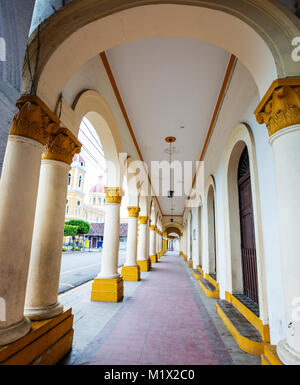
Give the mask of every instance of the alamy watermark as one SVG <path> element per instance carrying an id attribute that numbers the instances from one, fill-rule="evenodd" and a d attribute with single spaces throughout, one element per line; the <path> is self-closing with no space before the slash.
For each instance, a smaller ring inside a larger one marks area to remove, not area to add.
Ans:
<path id="1" fill-rule="evenodd" d="M 6 60 L 6 42 L 4 38 L 0 37 L 0 62 L 5 62 Z"/>
<path id="2" fill-rule="evenodd" d="M 292 46 L 296 47 L 292 50 L 292 60 L 296 62 L 299 62 L 300 60 L 300 35 L 299 37 L 295 37 L 292 41 Z"/>
<path id="3" fill-rule="evenodd" d="M 4 298 L 0 297 L 0 322 L 5 322 L 6 320 L 6 302 Z"/>

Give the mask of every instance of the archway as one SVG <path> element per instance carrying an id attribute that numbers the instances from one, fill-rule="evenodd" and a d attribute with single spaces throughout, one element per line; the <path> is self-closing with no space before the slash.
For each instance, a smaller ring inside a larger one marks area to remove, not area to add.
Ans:
<path id="1" fill-rule="evenodd" d="M 207 194 L 207 220 L 208 242 L 208 270 L 210 275 L 217 281 L 217 250 L 216 227 L 216 208 L 215 189 L 214 184 L 210 184 Z"/>
<path id="2" fill-rule="evenodd" d="M 268 303 L 266 293 L 266 282 L 264 262 L 263 239 L 261 220 L 261 211 L 256 154 L 255 143 L 250 127 L 244 124 L 238 124 L 232 131 L 225 150 L 224 173 L 224 190 L 225 204 L 224 208 L 225 224 L 226 269 L 226 290 L 232 294 L 242 294 L 244 291 L 241 246 L 242 242 L 241 237 L 240 204 L 239 200 L 238 177 L 239 164 L 243 151 L 247 148 L 249 159 L 249 167 L 252 193 L 253 215 L 253 223 L 256 247 L 259 311 L 260 317 L 264 324 L 268 324 Z"/>
<path id="3" fill-rule="evenodd" d="M 38 95 L 50 108 L 54 110 L 61 91 L 68 80 L 84 63 L 101 52 L 126 42 L 153 37 L 181 37 L 204 41 L 220 47 L 234 54 L 247 67 L 254 77 L 262 97 L 275 78 L 298 75 L 298 64 L 292 60 L 290 53 L 290 36 L 297 36 L 300 28 L 298 19 L 267 2 L 255 1 L 236 2 L 215 0 L 213 4 L 209 1 L 193 1 L 192 6 L 189 0 L 171 1 L 167 4 L 157 0 L 148 5 L 146 1 L 133 1 L 124 0 L 113 6 L 109 3 L 99 4 L 97 0 L 88 0 L 83 3 L 84 11 L 76 0 L 67 7 L 62 8 L 58 14 L 50 17 L 39 31 L 32 34 L 29 42 L 33 69 L 36 63 L 36 53 L 39 49 L 39 62 L 34 80 Z M 25 65 L 23 83 L 23 94 L 32 94 L 32 83 L 29 70 Z M 75 61 L 72 55 L 65 55 L 65 52 L 77 52 L 78 46 L 82 47 Z"/>

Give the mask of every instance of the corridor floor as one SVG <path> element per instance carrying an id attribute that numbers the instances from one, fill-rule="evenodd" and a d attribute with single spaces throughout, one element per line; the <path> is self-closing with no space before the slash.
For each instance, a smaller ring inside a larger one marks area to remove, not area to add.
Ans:
<path id="1" fill-rule="evenodd" d="M 191 269 L 187 269 L 178 254 L 172 253 L 166 255 L 154 266 L 151 272 L 142 274 L 142 281 L 138 283 L 125 282 L 125 297 L 123 302 L 118 304 L 89 302 L 91 283 L 61 296 L 60 300 L 67 306 L 72 306 L 74 315 L 74 343 L 72 353 L 61 363 L 72 365 L 82 364 L 101 365 L 230 365 L 237 364 L 260 365 L 260 359 L 249 355 L 241 351 L 230 334 L 216 314 L 215 305 L 215 300 L 206 298 L 195 279 L 191 276 Z"/>

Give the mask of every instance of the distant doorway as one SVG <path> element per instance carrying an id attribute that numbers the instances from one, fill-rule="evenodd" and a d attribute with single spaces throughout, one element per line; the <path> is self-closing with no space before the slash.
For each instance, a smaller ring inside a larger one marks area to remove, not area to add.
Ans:
<path id="1" fill-rule="evenodd" d="M 249 155 L 246 147 L 241 156 L 239 164 L 238 173 L 239 204 L 240 212 L 241 240 L 242 272 L 243 270 L 243 287 L 244 295 L 258 303 L 258 290 L 257 267 L 256 247 L 254 225 L 254 220 L 250 170 Z"/>

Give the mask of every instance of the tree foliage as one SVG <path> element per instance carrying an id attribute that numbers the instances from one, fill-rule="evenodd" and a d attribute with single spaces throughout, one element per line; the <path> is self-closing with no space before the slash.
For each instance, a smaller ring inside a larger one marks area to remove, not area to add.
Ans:
<path id="1" fill-rule="evenodd" d="M 66 222 L 65 225 L 73 226 L 77 227 L 77 234 L 74 235 L 84 235 L 89 234 L 90 230 L 90 225 L 88 222 L 81 220 L 70 220 Z"/>
<path id="2" fill-rule="evenodd" d="M 69 225 L 66 224 L 64 228 L 64 236 L 72 236 L 72 237 L 76 236 L 78 232 L 78 228 L 77 226 Z"/>

